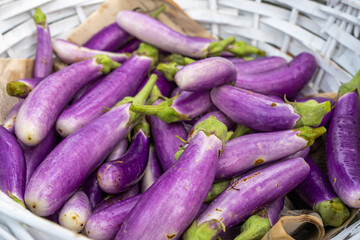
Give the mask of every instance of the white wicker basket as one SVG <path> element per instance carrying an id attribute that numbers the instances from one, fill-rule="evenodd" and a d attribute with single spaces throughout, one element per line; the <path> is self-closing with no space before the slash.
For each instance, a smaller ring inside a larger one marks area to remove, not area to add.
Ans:
<path id="1" fill-rule="evenodd" d="M 349 81 L 360 67 L 360 0 L 338 0 L 320 1 L 300 0 L 294 1 L 274 0 L 175 0 L 185 11 L 192 18 L 201 24 L 215 36 L 227 37 L 235 35 L 239 39 L 245 40 L 266 51 L 268 55 L 278 55 L 290 60 L 292 56 L 304 51 L 312 52 L 316 58 L 320 68 L 309 85 L 304 90 L 304 94 L 312 94 L 320 92 L 336 92 L 341 83 Z M 34 7 L 40 7 L 47 16 L 52 37 L 59 38 L 64 38 L 93 12 L 99 7 L 103 0 L 68 0 L 64 1 L 56 0 L 0 0 L 0 58 L 28 58 L 34 56 L 36 43 L 36 29 L 32 19 Z M 82 235 L 76 234 L 33 214 L 17 205 L 4 194 L 0 192 L 0 239 L 88 239 Z M 358 221 L 340 233 L 333 239 L 360 239 L 360 235 L 355 235 L 360 230 L 356 229 L 360 222 Z"/>

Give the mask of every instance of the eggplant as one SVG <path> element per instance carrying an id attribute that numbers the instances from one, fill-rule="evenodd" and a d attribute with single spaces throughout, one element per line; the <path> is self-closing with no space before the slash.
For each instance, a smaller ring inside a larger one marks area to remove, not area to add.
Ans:
<path id="1" fill-rule="evenodd" d="M 42 79 L 46 77 L 51 74 L 52 70 L 52 48 L 51 37 L 49 27 L 46 20 L 46 15 L 42 12 L 40 8 L 35 8 L 34 20 L 36 25 L 37 33 L 37 43 L 35 61 L 34 60 L 33 77 L 36 78 L 40 78 Z"/>
<path id="2" fill-rule="evenodd" d="M 84 94 L 88 92 L 91 88 L 97 84 L 97 82 L 103 81 L 101 80 L 105 77 L 107 76 L 105 75 L 106 76 L 102 76 L 99 78 L 89 83 L 84 86 L 78 91 L 77 91 L 72 100 L 71 103 L 72 104 L 79 100 Z"/>
<path id="3" fill-rule="evenodd" d="M 142 196 L 124 221 L 115 239 L 146 239 L 150 240 L 155 239 L 179 239 L 183 232 L 196 216 L 204 201 L 214 179 L 218 155 L 222 152 L 227 130 L 226 126 L 214 117 L 211 117 L 197 124 L 188 146 L 184 152 L 171 168 L 166 171 Z M 176 221 L 169 221 L 169 219 L 176 219 Z"/>
<path id="4" fill-rule="evenodd" d="M 152 64 L 156 62 L 158 54 L 157 50 L 151 46 L 143 43 L 139 48 L 137 53 L 133 56 L 121 66 L 98 82 L 77 101 L 61 113 L 56 122 L 56 128 L 61 135 L 65 137 L 76 131 L 100 116 L 104 113 L 104 108 L 110 108 L 126 96 L 133 96 L 150 69 Z"/>
<path id="5" fill-rule="evenodd" d="M 10 82 L 6 85 L 6 90 L 8 95 L 11 96 L 22 98 L 26 98 L 27 96 L 32 90 L 34 88 L 38 85 L 43 78 L 30 78 L 26 79 L 21 79 Z"/>
<path id="6" fill-rule="evenodd" d="M 297 127 L 306 126 L 314 127 L 320 124 L 325 114 L 331 111 L 331 105 L 329 101 L 319 103 L 313 99 L 303 103 L 284 101 L 277 97 L 267 96 L 258 93 L 254 93 L 246 90 L 231 86 L 224 85 L 219 87 L 213 88 L 211 92 L 211 98 L 216 107 L 225 114 L 233 121 L 244 125 L 258 131 L 276 131 L 295 128 Z"/>
<path id="7" fill-rule="evenodd" d="M 171 92 L 175 88 L 175 84 L 172 82 L 166 80 L 164 76 L 160 71 L 156 70 L 155 70 L 151 72 L 153 73 L 151 74 L 156 74 L 158 78 L 157 83 L 156 81 L 156 86 L 159 90 L 162 96 L 169 97 Z M 144 85 L 145 85 L 147 81 L 148 80 L 144 81 L 138 89 L 139 90 L 141 90 Z"/>
<path id="8" fill-rule="evenodd" d="M 306 202 L 307 205 L 315 211 L 319 213 L 323 221 L 325 226 L 339 227 L 345 222 L 350 215 L 350 211 L 344 204 L 336 195 L 331 187 L 330 183 L 325 175 L 312 159 L 308 155 L 305 159 L 310 167 L 310 172 L 306 179 L 302 183 L 297 186 L 296 191 L 299 197 Z"/>
<path id="9" fill-rule="evenodd" d="M 274 161 L 279 160 L 306 148 L 313 144 L 316 138 L 324 134 L 327 130 L 323 127 L 314 129 L 309 127 L 302 127 L 297 129 L 263 133 L 255 133 L 242 136 L 226 142 L 224 152 L 219 159 L 219 163 L 216 175 L 217 179 L 229 178 L 235 176 L 259 165 Z"/>
<path id="10" fill-rule="evenodd" d="M 141 181 L 141 192 L 145 192 L 162 174 L 162 171 L 160 166 L 158 160 L 154 145 L 150 143 L 149 150 L 148 164 L 147 166 L 143 177 Z"/>
<path id="11" fill-rule="evenodd" d="M 99 186 L 99 184 L 97 178 L 97 170 L 96 170 L 83 182 L 82 187 L 83 192 L 87 195 L 88 198 L 90 203 L 91 209 L 94 209 L 97 204 L 100 203 L 103 198 L 104 194 L 104 193 Z"/>
<path id="12" fill-rule="evenodd" d="M 270 57 L 265 57 L 249 61 L 245 61 L 238 63 L 234 63 L 234 65 L 237 71 L 237 75 L 239 79 L 243 75 L 250 74 L 254 74 L 266 72 L 271 70 L 283 68 L 287 66 L 287 63 L 285 59 L 281 57 L 272 56 Z"/>
<path id="13" fill-rule="evenodd" d="M 296 158 L 272 164 L 265 167 L 261 166 L 257 169 L 252 170 L 240 177 L 212 202 L 205 212 L 198 217 L 182 236 L 184 240 L 190 239 L 194 240 L 199 239 L 215 239 L 220 232 L 238 224 L 246 218 L 250 216 L 252 212 L 261 209 L 268 203 L 273 201 L 289 192 L 305 179 L 309 172 L 309 167 L 303 158 Z"/>
<path id="14" fill-rule="evenodd" d="M 83 191 L 79 190 L 66 202 L 60 211 L 59 216 L 59 222 L 62 226 L 75 232 L 79 232 L 83 230 L 87 221 L 91 215 L 91 205 L 87 195 Z"/>
<path id="15" fill-rule="evenodd" d="M 112 194 L 120 193 L 126 190 L 135 184 L 140 181 L 144 173 L 148 162 L 148 158 L 150 137 L 150 129 L 149 124 L 145 121 L 141 122 L 135 126 L 135 130 L 133 140 L 127 152 L 121 157 L 115 160 L 107 162 L 101 165 L 98 171 L 97 176 L 100 188 L 105 192 Z"/>
<path id="16" fill-rule="evenodd" d="M 5 129 L 4 127 L 0 126 L 0 190 L 2 191 L 17 202 L 24 206 L 24 195 L 26 180 L 26 165 L 23 151 L 16 139 L 15 136 Z"/>
<path id="17" fill-rule="evenodd" d="M 174 53 L 167 56 L 161 64 L 160 62 L 156 68 L 156 69 L 163 73 L 166 79 L 171 82 L 175 80 L 175 76 L 177 72 L 185 66 L 196 61 L 196 60 L 176 54 L 175 55 Z"/>
<path id="18" fill-rule="evenodd" d="M 9 131 L 11 133 L 15 133 L 15 123 L 18 112 L 23 102 L 23 100 L 21 100 L 15 104 L 10 110 L 4 122 L 3 127 Z"/>
<path id="19" fill-rule="evenodd" d="M 127 149 L 129 144 L 128 139 L 125 138 L 121 140 L 114 148 L 107 158 L 107 161 L 111 161 L 115 160 L 119 158 L 125 153 Z"/>
<path id="20" fill-rule="evenodd" d="M 289 98 L 295 97 L 302 88 L 310 81 L 316 70 L 317 66 L 316 60 L 313 55 L 309 53 L 304 52 L 296 56 L 290 63 L 288 67 L 280 68 L 273 69 L 273 70 L 255 74 L 248 75 L 242 74 L 237 74 L 236 86 L 242 88 L 259 93 L 267 95 L 272 95 L 282 97 L 285 95 Z"/>
<path id="21" fill-rule="evenodd" d="M 204 115 L 198 120 L 193 124 L 193 126 L 189 132 L 189 135 L 192 132 L 197 123 L 198 123 L 210 117 L 210 116 L 214 116 L 215 117 L 224 124 L 225 124 L 228 129 L 230 129 L 231 128 L 233 124 L 229 118 L 221 112 L 217 110 L 213 111 L 212 111 Z"/>
<path id="22" fill-rule="evenodd" d="M 139 45 L 143 42 L 141 40 L 137 39 L 132 39 L 118 50 L 115 52 L 122 53 L 131 53 L 137 49 L 138 49 Z M 117 22 L 116 25 L 118 26 Z"/>
<path id="23" fill-rule="evenodd" d="M 57 72 L 50 75 L 41 82 L 28 96 L 23 103 L 18 113 L 15 125 L 15 132 L 20 141 L 26 145 L 33 146 L 41 142 L 47 135 L 54 124 L 61 111 L 72 98 L 76 92 L 78 90 L 87 83 L 95 79 L 104 73 L 108 73 L 110 69 L 119 66 L 109 58 L 107 56 L 99 55 L 99 56 L 69 66 Z"/>
<path id="24" fill-rule="evenodd" d="M 80 186 L 84 181 L 101 163 L 106 157 L 117 143 L 127 135 L 133 125 L 133 121 L 137 119 L 137 115 L 129 110 L 130 102 L 145 102 L 150 92 L 156 81 L 156 75 L 153 75 L 147 84 L 138 95 L 133 98 L 129 97 L 118 103 L 118 105 L 80 130 L 64 139 L 45 159 L 39 166 L 34 173 L 26 187 L 25 194 L 25 201 L 28 208 L 37 215 L 44 216 L 50 215 L 57 211 L 65 202 Z"/>

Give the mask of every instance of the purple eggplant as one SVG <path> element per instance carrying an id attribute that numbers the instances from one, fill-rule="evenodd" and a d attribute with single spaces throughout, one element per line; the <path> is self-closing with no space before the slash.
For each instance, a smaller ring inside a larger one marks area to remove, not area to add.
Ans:
<path id="1" fill-rule="evenodd" d="M 157 64 L 159 65 L 155 68 L 163 73 L 165 77 L 168 81 L 174 81 L 176 73 L 186 65 L 187 65 L 196 61 L 195 60 L 187 57 L 182 56 L 178 54 L 169 54 L 164 60 L 164 62 Z"/>
<path id="2" fill-rule="evenodd" d="M 125 138 L 121 140 L 114 148 L 107 158 L 107 161 L 112 161 L 117 159 L 123 156 L 126 151 L 128 147 L 129 143 L 127 138 Z"/>
<path id="3" fill-rule="evenodd" d="M 15 123 L 18 112 L 23 102 L 23 100 L 21 100 L 15 104 L 10 110 L 7 116 L 7 117 L 4 122 L 3 127 L 9 131 L 11 133 L 15 133 Z"/>
<path id="4" fill-rule="evenodd" d="M 266 57 L 248 61 L 238 63 L 234 63 L 234 65 L 237 71 L 238 77 L 240 74 L 240 77 L 245 74 L 255 74 L 269 71 L 271 70 L 283 68 L 287 66 L 287 62 L 284 58 L 280 57 L 270 56 L 272 57 Z"/>
<path id="5" fill-rule="evenodd" d="M 43 78 L 30 78 L 26 79 L 21 79 L 7 83 L 6 90 L 9 96 L 12 96 L 21 98 L 25 98 L 32 90 L 34 88 L 38 85 Z"/>
<path id="6" fill-rule="evenodd" d="M 227 130 L 226 126 L 214 117 L 210 117 L 197 125 L 191 138 L 188 146 L 184 152 L 171 168 L 166 171 L 142 196 L 124 221 L 115 239 L 146 239 L 150 240 L 154 239 L 179 239 L 183 232 L 196 216 L 204 201 L 214 179 L 218 155 L 222 152 Z M 169 221 L 169 219 L 176 219 L 176 221 Z"/>
<path id="7" fill-rule="evenodd" d="M 301 158 L 297 158 L 272 164 L 264 168 L 260 166 L 261 170 L 255 169 L 243 175 L 213 201 L 205 212 L 197 218 L 183 236 L 184 240 L 190 239 L 194 240 L 199 239 L 214 239 L 221 231 L 236 225 L 252 214 L 252 212 L 262 208 L 268 203 L 273 201 L 289 192 L 305 179 L 309 172 L 309 165 Z"/>
<path id="8" fill-rule="evenodd" d="M 158 160 L 153 144 L 150 144 L 149 149 L 149 151 L 148 164 L 146 168 L 145 173 L 141 181 L 141 192 L 145 192 L 162 174 L 162 171 L 160 166 Z"/>
<path id="9" fill-rule="evenodd" d="M 157 50 L 150 45 L 142 44 L 139 48 L 137 54 L 133 55 L 128 61 L 98 82 L 77 101 L 61 113 L 56 122 L 56 128 L 61 135 L 65 137 L 76 131 L 100 116 L 104 113 L 104 107 L 110 108 L 115 104 L 126 96 L 133 96 L 149 71 L 153 63 L 156 62 L 158 54 Z"/>
<path id="10" fill-rule="evenodd" d="M 70 64 L 84 60 L 95 56 L 101 54 L 101 55 L 105 55 L 109 57 L 113 60 L 117 62 L 121 63 L 125 61 L 129 58 L 130 55 L 126 53 L 117 53 L 95 50 L 91 49 L 81 46 L 75 44 L 62 39 L 54 39 L 52 42 L 53 51 L 59 59 L 65 63 Z"/>
<path id="11" fill-rule="evenodd" d="M 106 157 L 117 143 L 127 135 L 133 125 L 133 121 L 138 117 L 135 113 L 129 112 L 130 102 L 137 102 L 141 103 L 145 102 L 156 80 L 156 75 L 153 75 L 148 83 L 137 96 L 126 98 L 106 113 L 83 128 L 63 140 L 46 158 L 39 166 L 34 173 L 26 187 L 25 196 L 25 201 L 28 208 L 37 215 L 44 216 L 50 215 L 57 211 L 65 202 L 80 186 L 84 181 Z"/>
<path id="12" fill-rule="evenodd" d="M 82 185 L 82 189 L 86 195 L 87 195 L 91 206 L 91 209 L 94 209 L 97 204 L 100 203 L 103 198 L 104 194 L 104 193 L 99 186 L 99 184 L 97 178 L 97 170 L 95 170 L 84 182 Z"/>
<path id="13" fill-rule="evenodd" d="M 137 49 L 138 49 L 139 45 L 143 42 L 142 41 L 138 39 L 134 39 L 132 40 L 131 40 L 123 46 L 118 50 L 115 52 L 122 53 L 131 53 Z"/>
<path id="14" fill-rule="evenodd" d="M 285 102 L 277 97 L 267 96 L 241 89 L 236 87 L 226 85 L 224 86 L 216 87 L 211 92 L 211 98 L 213 103 L 234 122 L 239 123 L 258 131 L 276 131 L 295 128 L 295 127 L 308 126 L 316 127 L 320 124 L 325 114 L 331 111 L 331 105 L 329 101 L 321 103 L 319 103 L 314 100 L 310 100 L 304 103 L 292 102 Z"/>
<path id="15" fill-rule="evenodd" d="M 148 157 L 150 137 L 150 129 L 148 124 L 146 121 L 142 121 L 142 122 L 135 126 L 135 131 L 133 140 L 127 152 L 121 157 L 115 160 L 107 162 L 101 165 L 98 172 L 97 176 L 100 188 L 105 192 L 112 194 L 120 193 L 126 190 L 135 184 L 140 181 L 145 171 L 148 161 Z"/>
<path id="16" fill-rule="evenodd" d="M 142 194 L 133 197 L 116 203 L 101 210 L 93 213 L 93 214 L 88 220 L 85 226 L 85 232 L 87 236 L 93 239 L 98 240 L 110 240 L 114 238 L 121 225 L 129 213 L 133 208 L 142 196 Z"/>
<path id="17" fill-rule="evenodd" d="M 24 156 L 23 151 L 16 139 L 15 136 L 5 129 L 4 127 L 0 126 L 0 190 L 9 195 L 13 199 L 17 202 L 24 206 L 24 195 L 26 180 L 26 165 Z"/>
<path id="18" fill-rule="evenodd" d="M 91 205 L 87 195 L 83 191 L 79 190 L 65 203 L 61 210 L 59 214 L 59 223 L 64 227 L 73 231 L 79 232 L 83 230 L 87 221 L 91 215 Z"/>
<path id="19" fill-rule="evenodd" d="M 273 95 L 281 97 L 285 95 L 290 98 L 296 96 L 301 89 L 310 81 L 317 67 L 316 61 L 313 55 L 309 53 L 302 53 L 298 55 L 290 62 L 288 67 L 282 68 L 273 69 L 273 70 L 255 74 L 237 74 L 236 86 L 242 88 L 259 93 L 267 95 Z"/>
<path id="20" fill-rule="evenodd" d="M 301 158 L 305 158 L 309 153 L 310 151 L 310 147 L 308 147 L 304 149 L 299 151 L 284 158 L 281 160 L 287 160 L 299 157 Z"/>
<path id="21" fill-rule="evenodd" d="M 221 56 L 223 57 L 230 61 L 236 66 L 238 64 L 245 63 L 246 61 L 246 59 L 232 56 Z"/>
<path id="22" fill-rule="evenodd" d="M 62 110 L 78 90 L 87 83 L 95 79 L 104 73 L 108 73 L 112 67 L 119 66 L 109 58 L 103 55 L 98 56 L 69 66 L 57 72 L 52 74 L 43 80 L 29 95 L 25 100 L 20 109 L 16 120 L 15 129 L 16 134 L 21 142 L 29 146 L 33 146 L 41 142 L 47 135 L 55 123 L 56 120 Z"/>
<path id="23" fill-rule="evenodd" d="M 296 191 L 300 197 L 300 198 L 304 200 L 310 208 L 319 213 L 323 221 L 325 226 L 339 227 L 343 224 L 350 215 L 350 211 L 344 204 L 336 195 L 331 186 L 326 176 L 311 158 L 308 155 L 305 159 L 310 167 L 310 172 L 306 179 L 302 183 L 297 186 Z"/>
<path id="24" fill-rule="evenodd" d="M 297 129 L 274 132 L 262 133 L 256 133 L 245 135 L 226 142 L 224 152 L 221 156 L 216 174 L 216 178 L 221 179 L 235 176 L 259 165 L 278 160 L 288 156 L 308 147 L 314 142 L 316 138 L 324 134 L 327 130 L 323 127 L 314 129 L 305 126 Z"/>
<path id="25" fill-rule="evenodd" d="M 49 27 L 46 21 L 46 17 L 44 13 L 43 14 L 39 7 L 35 9 L 34 20 L 36 25 L 37 33 L 37 41 L 36 54 L 34 63 L 33 78 L 44 78 L 51 74 L 52 70 L 52 48 L 51 37 Z"/>
<path id="26" fill-rule="evenodd" d="M 45 139 L 38 144 L 34 146 L 29 146 L 31 147 L 25 146 L 24 149 L 24 153 L 26 165 L 26 183 L 28 183 L 33 173 L 36 169 L 49 153 L 53 150 L 60 140 L 58 135 L 55 129 L 54 128 L 49 131 L 49 132 Z"/>
<path id="27" fill-rule="evenodd" d="M 97 84 L 97 82 L 103 81 L 101 80 L 105 77 L 107 76 L 105 75 L 106 76 L 102 76 L 99 78 L 89 83 L 84 86 L 78 91 L 77 91 L 72 100 L 71 103 L 72 104 L 79 100 L 84 94 L 88 92 L 91 88 Z"/>
<path id="28" fill-rule="evenodd" d="M 155 69 L 152 73 L 157 75 L 158 79 L 156 83 L 156 87 L 158 88 L 160 92 L 163 96 L 168 97 L 170 96 L 170 94 L 175 87 L 175 84 L 172 82 L 166 80 L 164 76 L 160 71 L 156 70 Z M 145 85 L 147 81 L 148 80 L 144 81 L 138 89 L 141 90 L 144 85 Z"/>
<path id="29" fill-rule="evenodd" d="M 236 69 L 233 63 L 228 60 L 224 58 L 218 57 L 213 57 L 194 62 L 187 65 L 177 72 L 175 76 L 175 81 L 179 88 L 185 91 L 198 91 L 207 90 L 220 85 L 225 84 L 230 84 L 236 82 Z"/>

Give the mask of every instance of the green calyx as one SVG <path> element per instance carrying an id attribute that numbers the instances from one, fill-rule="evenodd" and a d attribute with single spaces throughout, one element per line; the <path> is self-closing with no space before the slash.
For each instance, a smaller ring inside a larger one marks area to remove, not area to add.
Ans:
<path id="1" fill-rule="evenodd" d="M 215 41 L 210 43 L 206 53 L 205 56 L 206 57 L 216 56 L 220 56 L 223 51 L 225 50 L 228 45 L 234 43 L 235 41 L 235 37 L 231 37 L 223 40 L 217 41 Z"/>
<path id="2" fill-rule="evenodd" d="M 178 150 L 175 154 L 175 161 L 177 161 L 181 155 L 185 150 L 183 147 L 182 149 Z"/>
<path id="3" fill-rule="evenodd" d="M 360 69 L 353 78 L 352 80 L 347 83 L 343 84 L 340 87 L 338 92 L 338 96 L 340 97 L 347 93 L 352 92 L 356 90 L 358 92 L 358 96 L 360 96 L 359 91 L 360 93 L 360 88 L 359 90 L 360 84 Z"/>
<path id="4" fill-rule="evenodd" d="M 157 65 L 156 69 L 163 73 L 164 77 L 169 81 L 174 81 L 175 74 L 179 71 L 179 68 L 177 68 L 181 65 L 179 65 L 175 62 L 170 62 L 168 63 L 161 63 Z"/>
<path id="5" fill-rule="evenodd" d="M 14 81 L 9 83 L 8 83 L 6 87 L 6 90 L 9 96 L 22 97 L 26 96 L 32 89 L 30 86 L 23 82 L 19 81 Z"/>
<path id="6" fill-rule="evenodd" d="M 237 124 L 237 127 L 235 131 L 232 135 L 229 140 L 231 140 L 238 137 L 248 134 L 252 133 L 253 131 L 253 130 L 241 124 Z"/>
<path id="7" fill-rule="evenodd" d="M 145 56 L 149 57 L 153 59 L 152 66 L 152 67 L 155 66 L 158 60 L 158 56 L 159 54 L 157 48 L 153 47 L 153 46 L 146 43 L 141 43 L 136 51 L 136 54 L 140 56 Z"/>
<path id="8" fill-rule="evenodd" d="M 151 14 L 151 18 L 152 17 L 156 19 L 160 14 L 166 10 L 166 6 L 163 4 L 161 4 L 159 8 L 155 9 Z"/>
<path id="9" fill-rule="evenodd" d="M 21 205 L 22 207 L 26 208 L 23 201 L 18 198 L 15 196 L 9 191 L 8 192 L 8 196 L 12 199 L 17 203 Z"/>
<path id="10" fill-rule="evenodd" d="M 147 104 L 152 104 L 159 99 L 165 99 L 165 98 L 161 93 L 160 89 L 155 85 L 152 90 L 150 96 L 149 101 L 148 99 Z"/>
<path id="11" fill-rule="evenodd" d="M 111 70 L 115 69 L 121 65 L 121 64 L 113 60 L 108 56 L 106 55 L 101 54 L 94 56 L 96 63 L 101 64 L 103 65 L 103 69 L 99 70 L 104 74 L 108 74 Z"/>
<path id="12" fill-rule="evenodd" d="M 132 139 L 134 139 L 138 132 L 142 131 L 149 139 L 150 135 L 150 126 L 146 120 L 144 118 L 143 120 L 136 124 L 133 130 L 133 135 Z"/>
<path id="13" fill-rule="evenodd" d="M 295 131 L 299 131 L 299 133 L 297 133 L 297 136 L 304 138 L 308 143 L 306 147 L 308 147 L 312 145 L 314 143 L 315 139 L 326 133 L 326 129 L 325 127 L 313 128 L 306 126 L 302 126 L 304 127 L 301 127 L 293 130 Z"/>
<path id="14" fill-rule="evenodd" d="M 340 226 L 347 220 L 350 215 L 350 211 L 349 210 L 346 206 L 341 200 L 340 198 L 335 198 L 330 200 L 321 202 L 314 207 L 314 210 L 319 213 L 323 221 L 325 226 L 339 227 Z"/>
<path id="15" fill-rule="evenodd" d="M 228 131 L 227 134 L 225 142 L 226 140 L 226 142 L 230 140 L 232 137 L 234 133 L 233 131 Z"/>
<path id="16" fill-rule="evenodd" d="M 33 18 L 36 24 L 41 25 L 44 27 L 45 27 L 46 23 L 46 15 L 42 12 L 40 8 L 35 8 L 34 18 L 33 16 Z"/>
<path id="17" fill-rule="evenodd" d="M 308 126 L 316 127 L 316 126 L 320 125 L 321 122 L 323 118 L 327 113 L 331 111 L 331 105 L 330 101 L 322 102 L 324 103 L 319 103 L 315 100 L 312 99 L 305 102 L 286 102 L 289 104 L 294 108 L 295 112 L 301 116 L 301 117 L 296 123 L 295 127 Z"/>
<path id="18" fill-rule="evenodd" d="M 213 239 L 222 229 L 225 233 L 225 228 L 224 224 L 217 220 L 214 219 L 209 221 L 201 223 L 199 226 L 196 220 L 193 223 L 187 230 L 183 235 L 183 239 L 186 240 L 206 240 Z M 211 227 L 215 224 L 217 224 L 216 225 L 215 229 Z"/>
<path id="19" fill-rule="evenodd" d="M 216 198 L 219 195 L 229 186 L 230 182 L 229 180 L 225 180 L 227 181 L 223 181 L 216 183 L 213 184 L 210 191 L 209 192 L 204 202 L 206 203 L 210 202 Z"/>
<path id="20" fill-rule="evenodd" d="M 259 214 L 255 214 L 248 218 L 244 223 L 241 228 L 241 233 L 234 239 L 237 240 L 255 240 L 262 239 L 263 236 L 270 230 L 271 226 L 269 219 L 266 217 L 259 216 Z"/>
<path id="21" fill-rule="evenodd" d="M 225 50 L 232 53 L 236 56 L 242 57 L 249 54 L 254 54 L 258 55 L 263 56 L 267 53 L 266 52 L 255 47 L 250 45 L 243 41 L 238 41 L 229 45 Z"/>
<path id="22" fill-rule="evenodd" d="M 166 57 L 166 61 L 170 62 L 174 62 L 180 65 L 185 65 L 195 62 L 196 60 L 186 57 L 185 57 L 181 55 L 172 53 L 171 55 L 170 53 L 170 55 Z"/>

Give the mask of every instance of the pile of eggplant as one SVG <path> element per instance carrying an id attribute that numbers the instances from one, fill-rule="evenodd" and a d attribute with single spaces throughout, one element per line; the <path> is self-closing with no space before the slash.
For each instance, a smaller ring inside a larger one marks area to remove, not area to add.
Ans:
<path id="1" fill-rule="evenodd" d="M 235 226 L 242 226 L 235 239 L 261 239 L 278 220 L 284 205 L 284 196 L 290 192 L 295 193 L 312 209 L 320 214 L 325 226 L 336 227 L 342 225 L 350 215 L 349 208 L 360 208 L 360 145 L 359 98 L 360 72 L 348 83 L 340 86 L 338 102 L 325 98 L 306 99 L 298 93 L 311 79 L 317 68 L 316 59 L 309 53 L 301 53 L 288 63 L 282 57 L 264 57 L 264 52 L 232 37 L 218 41 L 202 38 L 185 36 L 171 29 L 155 18 L 165 10 L 163 6 L 151 12 L 122 11 L 117 14 L 116 21 L 98 32 L 82 46 L 59 39 L 51 39 L 45 15 L 36 8 L 34 19 L 37 27 L 38 39 L 33 78 L 14 81 L 7 85 L 7 94 L 24 99 L 12 108 L 5 123 L 0 128 L 0 189 L 25 208 L 76 232 L 81 232 L 94 239 L 150 240 L 167 239 L 214 239 Z M 316 139 L 327 132 L 326 155 L 327 173 L 323 172 L 309 156 L 310 147 Z M 52 53 L 69 65 L 58 71 L 52 72 Z"/>

